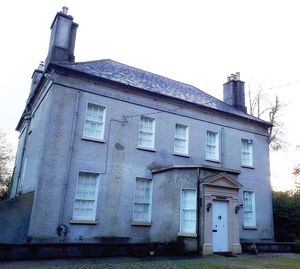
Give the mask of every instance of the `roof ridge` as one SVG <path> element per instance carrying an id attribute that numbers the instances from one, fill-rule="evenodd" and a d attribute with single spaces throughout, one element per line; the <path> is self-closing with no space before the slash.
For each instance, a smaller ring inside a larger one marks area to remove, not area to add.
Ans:
<path id="1" fill-rule="evenodd" d="M 53 64 L 62 65 L 76 65 L 83 64 L 94 63 L 99 62 L 110 61 L 114 61 L 108 58 L 106 59 L 94 60 L 88 61 L 72 62 L 58 62 Z"/>

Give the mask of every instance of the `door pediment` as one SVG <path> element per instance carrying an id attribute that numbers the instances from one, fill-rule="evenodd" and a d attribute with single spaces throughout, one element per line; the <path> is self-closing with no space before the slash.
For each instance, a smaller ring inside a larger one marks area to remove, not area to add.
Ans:
<path id="1" fill-rule="evenodd" d="M 243 185 L 238 182 L 238 181 L 228 174 L 226 173 L 221 173 L 217 175 L 210 178 L 206 180 L 202 183 L 204 185 L 217 187 L 235 189 L 240 189 Z"/>

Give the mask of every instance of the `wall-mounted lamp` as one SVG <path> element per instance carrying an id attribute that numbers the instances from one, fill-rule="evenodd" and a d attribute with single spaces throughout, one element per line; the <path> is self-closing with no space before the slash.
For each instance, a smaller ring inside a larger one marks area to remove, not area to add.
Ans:
<path id="1" fill-rule="evenodd" d="M 208 203 L 206 208 L 207 212 L 209 212 L 212 206 L 212 203 Z"/>
<path id="2" fill-rule="evenodd" d="M 237 214 L 242 207 L 243 209 L 243 204 L 241 204 L 236 206 L 235 207 L 235 214 Z"/>

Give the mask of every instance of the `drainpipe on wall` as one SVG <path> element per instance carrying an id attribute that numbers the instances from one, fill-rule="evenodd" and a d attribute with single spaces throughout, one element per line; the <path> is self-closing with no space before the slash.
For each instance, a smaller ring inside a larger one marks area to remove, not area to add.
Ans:
<path id="1" fill-rule="evenodd" d="M 74 138 L 78 114 L 78 108 L 80 97 L 80 91 L 77 92 L 77 93 L 75 106 L 74 111 L 72 126 L 70 142 L 69 146 L 67 170 L 67 174 L 64 181 L 62 194 L 61 205 L 60 210 L 58 227 L 61 227 L 59 226 L 63 225 L 63 217 L 65 204 L 66 198 L 66 193 L 69 179 L 70 175 L 70 169 L 72 156 L 73 150 Z"/>
<path id="2" fill-rule="evenodd" d="M 224 127 L 222 127 L 221 130 L 221 167 L 224 167 L 224 159 L 225 149 L 225 145 L 224 140 L 225 142 L 224 134 L 225 136 L 224 131 Z"/>
<path id="3" fill-rule="evenodd" d="M 198 168 L 197 171 L 197 200 L 196 205 L 197 209 L 196 218 L 197 228 L 196 226 L 197 240 L 197 253 L 200 254 L 200 229 L 201 231 L 200 222 L 200 209 L 201 205 L 200 188 L 200 168 Z"/>
<path id="4" fill-rule="evenodd" d="M 78 108 L 80 99 L 80 95 L 81 91 L 79 90 L 77 94 L 76 102 L 74 110 L 73 122 L 72 125 L 71 137 L 70 141 L 68 158 L 67 173 L 63 187 L 61 206 L 59 217 L 58 228 L 62 226 L 64 226 L 63 221 L 64 211 L 65 207 L 66 195 L 68 184 L 70 180 L 71 163 L 73 150 L 74 139 L 78 114 Z M 110 143 L 110 132 L 112 124 L 112 122 L 115 122 L 120 123 L 124 125 L 127 121 L 126 117 L 125 116 L 123 121 L 122 121 L 115 119 L 110 119 L 108 131 L 108 135 L 106 151 L 105 164 L 104 171 L 100 172 L 99 174 L 105 175 L 107 171 L 108 156 L 108 152 Z M 53 83 L 61 86 L 68 87 L 67 85 L 59 84 L 60 83 Z"/>

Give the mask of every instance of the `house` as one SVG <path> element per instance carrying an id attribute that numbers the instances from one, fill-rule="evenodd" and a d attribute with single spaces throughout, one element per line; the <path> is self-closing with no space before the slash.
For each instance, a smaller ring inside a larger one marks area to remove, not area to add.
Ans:
<path id="1" fill-rule="evenodd" d="M 46 63 L 33 72 L 31 89 L 24 112 L 17 126 L 20 133 L 11 197 L 21 199 L 31 193 L 33 202 L 28 214 L 28 225 L 23 240 L 30 242 L 58 242 L 79 243 L 104 242 L 108 238 L 114 238 L 115 242 L 139 243 L 183 241 L 185 251 L 195 251 L 207 255 L 217 252 L 241 253 L 241 242 L 256 242 L 274 239 L 273 234 L 271 190 L 269 175 L 268 130 L 270 124 L 248 114 L 245 105 L 244 83 L 238 73 L 229 76 L 224 86 L 224 101 L 219 100 L 192 86 L 108 59 L 88 62 L 75 62 L 74 51 L 77 25 L 65 9 L 57 13 L 51 26 L 51 38 Z"/>

